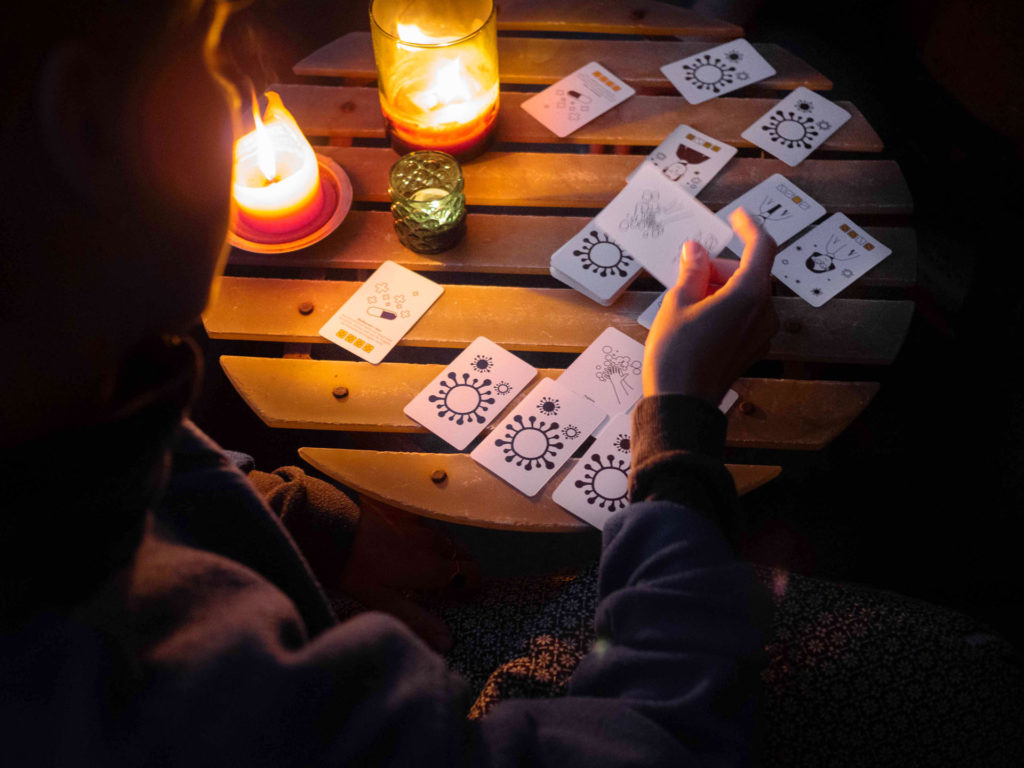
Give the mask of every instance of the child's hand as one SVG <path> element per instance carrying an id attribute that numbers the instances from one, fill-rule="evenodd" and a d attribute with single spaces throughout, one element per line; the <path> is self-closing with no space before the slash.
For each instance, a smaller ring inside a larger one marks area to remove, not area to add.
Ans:
<path id="1" fill-rule="evenodd" d="M 711 260 L 703 246 L 690 240 L 684 244 L 678 283 L 669 290 L 653 323 L 647 340 L 642 377 L 644 395 L 683 394 L 698 396 L 717 406 L 733 381 L 766 352 L 771 338 L 779 329 L 770 295 L 771 270 L 777 248 L 773 240 L 740 208 L 730 216 L 731 225 L 746 245 L 740 262 L 721 259 Z"/>

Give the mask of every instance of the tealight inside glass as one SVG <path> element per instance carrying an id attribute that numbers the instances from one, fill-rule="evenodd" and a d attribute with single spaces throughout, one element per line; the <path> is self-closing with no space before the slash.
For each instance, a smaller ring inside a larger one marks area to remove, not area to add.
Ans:
<path id="1" fill-rule="evenodd" d="M 418 253 L 438 253 L 454 246 L 464 236 L 466 211 L 461 168 L 455 157 L 443 152 L 429 150 L 409 153 L 398 160 L 390 170 L 389 187 L 395 231 L 404 246 Z"/>

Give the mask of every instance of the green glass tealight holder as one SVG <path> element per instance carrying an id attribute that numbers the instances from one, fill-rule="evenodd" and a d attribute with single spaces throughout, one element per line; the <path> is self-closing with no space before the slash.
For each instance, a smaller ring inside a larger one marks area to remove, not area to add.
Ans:
<path id="1" fill-rule="evenodd" d="M 403 156 L 391 167 L 389 175 L 389 191 L 395 230 L 401 243 L 406 247 L 418 253 L 433 254 L 449 249 L 461 240 L 465 232 L 466 209 L 461 168 L 454 156 L 438 151 L 416 151 Z"/>

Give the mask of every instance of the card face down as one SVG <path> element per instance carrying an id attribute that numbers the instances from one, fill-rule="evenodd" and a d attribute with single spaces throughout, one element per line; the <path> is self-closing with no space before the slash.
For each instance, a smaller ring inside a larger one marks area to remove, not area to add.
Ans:
<path id="1" fill-rule="evenodd" d="M 786 96 L 741 134 L 744 138 L 791 166 L 795 167 L 819 147 L 852 116 L 848 112 L 819 94 L 801 86 Z"/>
<path id="2" fill-rule="evenodd" d="M 644 349 L 644 345 L 613 327 L 608 327 L 559 377 L 558 382 L 593 404 L 607 414 L 614 415 L 629 410 L 642 395 L 641 375 Z"/>
<path id="3" fill-rule="evenodd" d="M 772 236 L 777 245 L 782 245 L 825 214 L 825 208 L 790 181 L 780 174 L 774 174 L 718 211 L 717 216 L 727 223 L 733 211 L 741 207 Z M 744 244 L 738 236 L 734 236 L 728 247 L 736 255 L 742 255 Z"/>
<path id="4" fill-rule="evenodd" d="M 422 391 L 403 408 L 405 414 L 439 436 L 456 449 L 462 450 L 493 421 L 516 396 L 538 373 L 535 368 L 485 337 L 478 337 Z"/>
<path id="5" fill-rule="evenodd" d="M 698 104 L 731 92 L 774 75 L 775 70 L 746 39 L 737 39 L 661 67 L 663 73 L 690 104 Z"/>
<path id="6" fill-rule="evenodd" d="M 363 359 L 378 365 L 444 291 L 442 286 L 392 261 L 385 261 L 319 330 L 321 336 Z"/>
<path id="7" fill-rule="evenodd" d="M 552 497 L 555 502 L 570 512 L 598 529 L 602 529 L 609 516 L 628 505 L 628 478 L 631 465 L 631 414 L 623 413 L 613 419 L 600 431 L 589 449 L 555 490 Z"/>
<path id="8" fill-rule="evenodd" d="M 524 397 L 513 411 L 498 421 L 495 427 L 470 454 L 474 460 L 528 496 L 535 496 L 572 454 L 604 419 L 604 413 L 553 379 L 545 378 Z"/>
<path id="9" fill-rule="evenodd" d="M 556 135 L 563 138 L 617 105 L 635 93 L 634 89 L 621 80 L 598 62 L 591 62 L 521 103 L 522 108 Z"/>
<path id="10" fill-rule="evenodd" d="M 691 195 L 697 195 L 722 169 L 737 153 L 736 148 L 698 131 L 687 125 L 679 125 L 644 161 L 660 169 L 663 175 Z M 635 169 L 629 178 L 635 174 Z"/>
<path id="11" fill-rule="evenodd" d="M 643 163 L 628 184 L 593 220 L 630 253 L 657 279 L 668 288 L 677 282 L 682 244 L 687 240 L 694 240 L 703 244 L 712 258 L 718 255 L 733 237 L 732 229 L 692 196 L 680 189 L 651 164 Z"/>
<path id="12" fill-rule="evenodd" d="M 887 257 L 892 251 L 869 235 L 842 213 L 836 213 L 778 253 L 772 271 L 773 275 L 813 306 L 820 307 Z"/>
<path id="13" fill-rule="evenodd" d="M 599 303 L 609 305 L 635 278 L 642 267 L 639 262 L 603 230 L 592 221 L 553 254 L 551 260 L 552 275 L 565 282 Z"/>

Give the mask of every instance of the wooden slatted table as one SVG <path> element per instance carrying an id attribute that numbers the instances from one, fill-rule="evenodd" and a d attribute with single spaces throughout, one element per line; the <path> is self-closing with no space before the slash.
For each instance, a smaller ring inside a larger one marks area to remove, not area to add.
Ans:
<path id="1" fill-rule="evenodd" d="M 555 376 L 609 324 L 642 341 L 646 334 L 635 318 L 658 295 L 654 282 L 642 279 L 610 308 L 602 307 L 549 277 L 550 256 L 620 190 L 628 173 L 677 125 L 684 122 L 740 148 L 740 153 L 698 197 L 714 211 L 773 173 L 783 173 L 833 212 L 846 212 L 892 249 L 894 254 L 842 295 L 816 310 L 777 283 L 773 299 L 783 328 L 771 344 L 768 359 L 784 361 L 785 378 L 743 378 L 734 385 L 741 402 L 728 415 L 727 445 L 736 448 L 802 451 L 822 449 L 856 419 L 879 389 L 872 381 L 805 380 L 793 375 L 815 364 L 887 365 L 895 358 L 908 331 L 914 306 L 906 296 L 916 281 L 916 238 L 908 224 L 912 200 L 898 165 L 883 156 L 883 142 L 854 104 L 838 102 L 854 116 L 812 158 L 793 169 L 751 147 L 739 134 L 785 92 L 799 85 L 829 91 L 833 82 L 775 44 L 756 45 L 778 73 L 755 86 L 695 107 L 686 103 L 660 73 L 659 66 L 742 34 L 739 28 L 656 2 L 601 4 L 581 1 L 500 0 L 499 31 L 499 55 L 502 89 L 496 148 L 463 167 L 470 213 L 467 237 L 453 250 L 434 256 L 417 255 L 398 244 L 387 208 L 387 171 L 397 157 L 385 142 L 369 33 L 349 33 L 296 64 L 295 73 L 316 80 L 275 88 L 320 152 L 339 162 L 352 181 L 356 205 L 336 232 L 313 248 L 282 255 L 233 251 L 217 302 L 203 318 L 210 338 L 280 343 L 280 357 L 224 355 L 222 369 L 252 410 L 270 427 L 322 431 L 325 446 L 299 449 L 304 460 L 357 491 L 428 517 L 486 527 L 545 531 L 578 530 L 586 526 L 553 503 L 549 495 L 572 461 L 534 498 L 525 497 L 462 454 L 438 452 L 438 442 L 401 410 L 444 366 L 440 363 L 386 362 L 378 366 L 350 359 L 317 359 L 347 354 L 326 343 L 316 332 L 371 271 L 388 258 L 446 283 L 445 293 L 404 339 L 401 346 L 451 350 L 447 362 L 479 334 L 523 353 L 552 353 L 557 366 L 542 368 L 539 377 Z M 590 60 L 599 60 L 638 90 L 638 94 L 569 137 L 559 140 L 519 108 L 528 87 L 538 90 Z M 375 433 L 382 445 L 395 434 L 433 442 L 431 451 L 339 449 L 330 436 L 339 432 Z M 742 494 L 777 476 L 778 465 L 728 465 Z M 577 33 L 651 36 L 655 39 L 571 39 Z M 332 394 L 342 385 L 349 393 L 341 399 Z"/>

